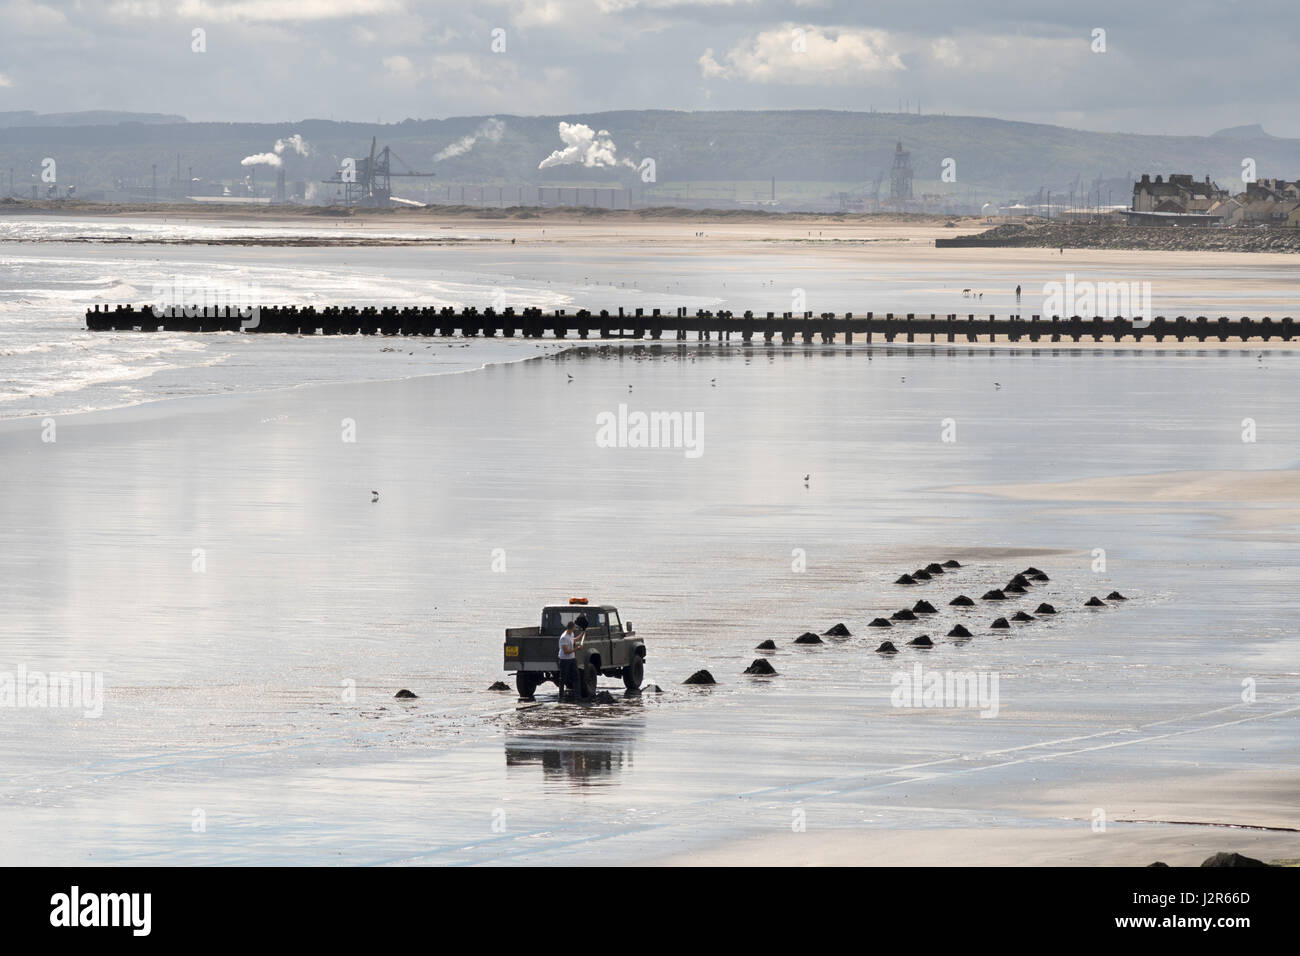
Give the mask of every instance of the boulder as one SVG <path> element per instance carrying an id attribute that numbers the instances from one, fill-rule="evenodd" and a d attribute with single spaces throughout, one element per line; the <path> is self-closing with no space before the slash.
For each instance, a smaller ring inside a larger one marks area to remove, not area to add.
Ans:
<path id="1" fill-rule="evenodd" d="M 928 614 L 933 613 L 937 613 L 935 607 L 927 601 L 923 600 L 918 600 L 911 610 L 917 614 L 924 613 Z"/>
<path id="2" fill-rule="evenodd" d="M 491 691 L 508 691 L 512 689 L 505 683 L 501 681 L 496 681 L 487 689 Z"/>
<path id="3" fill-rule="evenodd" d="M 897 584 L 908 585 L 917 583 L 911 575 L 903 574 L 893 583 Z"/>
<path id="4" fill-rule="evenodd" d="M 1041 603 L 1035 611 L 1036 614 L 1043 615 L 1056 614 L 1057 612 L 1053 605 L 1046 603 Z"/>
<path id="5" fill-rule="evenodd" d="M 919 569 L 911 573 L 913 578 L 918 581 L 930 580 L 932 576 L 930 573 L 923 569 Z"/>
<path id="6" fill-rule="evenodd" d="M 764 650 L 774 650 L 778 647 L 773 640 L 769 639 L 758 644 L 755 649 Z"/>
<path id="7" fill-rule="evenodd" d="M 1106 600 L 1111 601 L 1125 601 L 1128 599 L 1117 591 L 1112 591 L 1106 596 Z"/>
<path id="8" fill-rule="evenodd" d="M 892 623 L 886 619 L 877 617 L 869 623 L 868 627 L 892 627 Z"/>
<path id="9" fill-rule="evenodd" d="M 1090 607 L 1101 607 L 1108 606 L 1102 600 L 1094 595 L 1085 603 L 1085 606 Z"/>
<path id="10" fill-rule="evenodd" d="M 1044 573 L 1040 570 L 1033 566 L 1031 566 L 1023 570 L 1020 575 L 1029 576 L 1036 576 Z"/>
<path id="11" fill-rule="evenodd" d="M 1030 586 L 1030 581 L 1023 573 L 1015 575 L 1011 580 L 1011 583 L 1024 587 Z"/>
<path id="12" fill-rule="evenodd" d="M 810 632 L 806 632 L 794 640 L 794 643 L 803 645 L 822 644 L 824 643 L 819 636 Z"/>
<path id="13" fill-rule="evenodd" d="M 712 685 L 717 683 L 709 671 L 703 669 L 696 672 L 686 679 L 683 683 L 687 685 Z"/>
<path id="14" fill-rule="evenodd" d="M 889 641 L 884 641 L 876 650 L 877 653 L 886 653 L 890 654 L 897 653 L 897 649 L 893 643 Z"/>
<path id="15" fill-rule="evenodd" d="M 984 594 L 981 599 L 986 601 L 993 600 L 1001 601 L 1002 600 L 1006 600 L 1006 595 L 1001 589 L 992 589 Z"/>
<path id="16" fill-rule="evenodd" d="M 393 696 L 397 699 L 418 699 L 419 696 L 407 689 L 401 689 Z"/>
<path id="17" fill-rule="evenodd" d="M 1260 860 L 1241 855 L 1237 853 L 1219 852 L 1207 858 L 1201 863 L 1201 867 L 1266 867 L 1270 865 Z"/>
<path id="18" fill-rule="evenodd" d="M 972 637 L 971 632 L 962 625 L 958 624 L 946 635 L 949 637 Z"/>
<path id="19" fill-rule="evenodd" d="M 926 566 L 925 570 L 932 575 L 937 575 L 945 573 L 944 568 L 938 563 L 932 563 Z"/>
<path id="20" fill-rule="evenodd" d="M 975 604 L 974 600 L 964 595 L 960 595 L 949 602 L 949 606 L 960 606 L 965 607 L 972 606 Z"/>
<path id="21" fill-rule="evenodd" d="M 1013 582 L 1001 589 L 1005 594 L 1025 594 L 1028 590 L 1023 586 Z"/>
<path id="22" fill-rule="evenodd" d="M 1006 618 L 997 618 L 991 625 L 991 629 L 1009 629 L 1011 625 Z"/>
<path id="23" fill-rule="evenodd" d="M 749 667 L 745 669 L 744 673 L 750 675 L 776 675 L 777 672 L 770 662 L 764 658 L 760 658 L 754 660 Z"/>
<path id="24" fill-rule="evenodd" d="M 917 618 L 915 613 L 909 609 L 902 609 L 891 614 L 891 620 L 902 621 L 915 621 Z"/>
<path id="25" fill-rule="evenodd" d="M 933 642 L 928 635 L 922 635 L 908 642 L 909 646 L 926 647 L 933 647 Z"/>
<path id="26" fill-rule="evenodd" d="M 1018 611 L 1012 618 L 1011 620 L 1019 622 L 1027 622 L 1035 620 L 1035 618 L 1023 611 Z"/>
<path id="27" fill-rule="evenodd" d="M 824 636 L 846 637 L 851 635 L 851 633 L 844 623 L 838 623 L 824 632 Z"/>
<path id="28" fill-rule="evenodd" d="M 942 563 L 944 568 L 950 569 L 954 569 L 962 567 L 962 566 L 957 560 L 950 559 Z"/>

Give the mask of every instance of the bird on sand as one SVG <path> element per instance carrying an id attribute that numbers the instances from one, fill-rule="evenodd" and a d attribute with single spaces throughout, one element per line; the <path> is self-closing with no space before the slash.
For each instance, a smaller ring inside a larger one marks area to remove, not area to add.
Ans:
<path id="1" fill-rule="evenodd" d="M 371 491 L 372 497 L 372 503 L 378 502 L 379 498 L 379 493 L 376 489 Z"/>

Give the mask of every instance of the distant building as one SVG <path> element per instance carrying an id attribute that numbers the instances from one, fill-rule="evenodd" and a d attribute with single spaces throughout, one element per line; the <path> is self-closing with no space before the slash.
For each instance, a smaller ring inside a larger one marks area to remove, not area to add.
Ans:
<path id="1" fill-rule="evenodd" d="M 913 173 L 910 161 L 910 152 L 904 150 L 900 139 L 897 144 L 890 176 L 890 201 L 897 203 L 913 200 Z"/>
<path id="2" fill-rule="evenodd" d="M 1300 202 L 1300 181 L 1290 182 L 1279 179 L 1259 179 L 1254 182 L 1248 183 L 1245 196 L 1248 201 L 1285 202 Z"/>
<path id="3" fill-rule="evenodd" d="M 1203 182 L 1194 180 L 1190 174 L 1173 174 L 1166 180 L 1158 174 L 1153 181 L 1149 174 L 1143 174 L 1142 178 L 1134 184 L 1131 211 L 1142 213 L 1167 213 L 1171 214 L 1204 213 L 1217 203 L 1229 197 L 1229 193 L 1212 182 L 1208 175 Z"/>

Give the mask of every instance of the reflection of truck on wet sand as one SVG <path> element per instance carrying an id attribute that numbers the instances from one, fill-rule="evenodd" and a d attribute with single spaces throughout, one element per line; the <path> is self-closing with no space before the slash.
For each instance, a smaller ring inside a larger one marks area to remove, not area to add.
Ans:
<path id="1" fill-rule="evenodd" d="M 558 653 L 559 636 L 570 622 L 586 619 L 585 637 L 581 646 L 575 649 L 579 696 L 585 699 L 595 695 L 598 676 L 621 677 L 629 690 L 638 690 L 644 677 L 645 644 L 635 633 L 630 622 L 623 622 L 616 607 L 609 605 L 588 605 L 584 599 L 571 599 L 568 605 L 546 606 L 542 611 L 540 627 L 506 628 L 504 648 L 504 668 L 515 673 L 516 685 L 520 697 L 531 698 L 541 682 L 552 681 L 559 687 Z"/>

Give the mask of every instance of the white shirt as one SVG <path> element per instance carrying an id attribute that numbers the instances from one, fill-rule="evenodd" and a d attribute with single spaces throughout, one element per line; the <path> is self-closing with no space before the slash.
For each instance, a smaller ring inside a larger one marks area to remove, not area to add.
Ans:
<path id="1" fill-rule="evenodd" d="M 559 641 L 559 660 L 571 660 L 575 659 L 574 646 L 574 633 L 566 630 L 561 635 Z"/>

